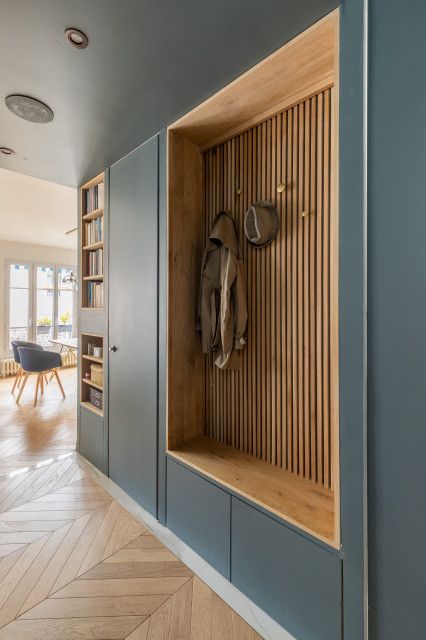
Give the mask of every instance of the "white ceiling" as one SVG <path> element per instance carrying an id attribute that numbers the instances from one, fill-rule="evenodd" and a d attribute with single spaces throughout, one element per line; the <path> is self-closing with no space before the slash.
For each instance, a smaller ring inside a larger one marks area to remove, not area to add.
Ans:
<path id="1" fill-rule="evenodd" d="M 65 232 L 77 226 L 77 194 L 75 188 L 68 187 L 0 168 L 0 240 L 20 242 L 71 249 L 75 249 L 77 245 L 77 232 L 65 236 Z"/>

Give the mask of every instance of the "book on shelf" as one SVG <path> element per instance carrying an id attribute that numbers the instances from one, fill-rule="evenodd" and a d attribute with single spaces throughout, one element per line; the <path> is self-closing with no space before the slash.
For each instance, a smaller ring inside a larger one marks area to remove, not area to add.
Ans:
<path id="1" fill-rule="evenodd" d="M 85 245 L 89 246 L 98 242 L 103 242 L 103 217 L 100 217 L 85 223 Z"/>
<path id="2" fill-rule="evenodd" d="M 90 308 L 103 308 L 103 300 L 104 288 L 102 282 L 87 282 L 87 306 Z"/>
<path id="3" fill-rule="evenodd" d="M 98 209 L 103 209 L 104 203 L 104 183 L 102 182 L 87 189 L 83 190 L 83 209 L 84 213 L 89 213 Z"/>
<path id="4" fill-rule="evenodd" d="M 100 249 L 88 252 L 89 253 L 88 260 L 88 275 L 90 276 L 103 275 L 103 249 Z"/>

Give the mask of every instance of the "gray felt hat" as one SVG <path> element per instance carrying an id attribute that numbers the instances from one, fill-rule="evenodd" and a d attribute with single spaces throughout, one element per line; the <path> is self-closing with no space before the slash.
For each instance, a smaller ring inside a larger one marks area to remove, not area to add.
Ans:
<path id="1" fill-rule="evenodd" d="M 244 227 L 246 235 L 249 241 L 253 246 L 260 247 L 268 245 L 277 236 L 279 229 L 279 215 L 275 206 L 270 201 L 257 201 L 250 206 L 245 215 Z"/>

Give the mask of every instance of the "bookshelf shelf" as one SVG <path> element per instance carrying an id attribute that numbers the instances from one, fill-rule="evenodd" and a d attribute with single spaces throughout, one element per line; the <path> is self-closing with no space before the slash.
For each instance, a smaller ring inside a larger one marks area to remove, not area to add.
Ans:
<path id="1" fill-rule="evenodd" d="M 83 246 L 83 251 L 93 251 L 102 248 L 104 243 L 101 241 L 94 243 L 89 245 Z"/>
<path id="2" fill-rule="evenodd" d="M 84 359 L 101 364 L 103 364 L 103 358 L 99 358 L 91 355 L 85 354 L 83 354 L 82 357 Z"/>
<path id="3" fill-rule="evenodd" d="M 83 378 L 82 381 L 84 383 L 97 389 L 101 391 L 103 391 L 103 386 L 97 384 L 88 379 Z"/>
<path id="4" fill-rule="evenodd" d="M 103 358 L 92 355 L 95 348 L 101 348 L 103 353 L 104 340 L 102 335 L 81 333 L 81 357 L 80 362 L 81 390 L 81 404 L 98 415 L 103 416 L 104 383 Z M 96 381 L 90 379 L 96 375 Z"/>
<path id="5" fill-rule="evenodd" d="M 83 401 L 79 404 L 87 409 L 91 411 L 97 415 L 101 417 L 103 417 L 103 412 L 89 402 L 87 401 Z"/>
<path id="6" fill-rule="evenodd" d="M 103 172 L 86 183 L 80 188 L 81 206 L 81 302 L 82 309 L 103 309 L 104 305 L 104 189 L 105 176 Z"/>
<path id="7" fill-rule="evenodd" d="M 88 213 L 83 215 L 82 218 L 85 221 L 90 221 L 92 220 L 103 216 L 103 209 L 97 209 Z"/>

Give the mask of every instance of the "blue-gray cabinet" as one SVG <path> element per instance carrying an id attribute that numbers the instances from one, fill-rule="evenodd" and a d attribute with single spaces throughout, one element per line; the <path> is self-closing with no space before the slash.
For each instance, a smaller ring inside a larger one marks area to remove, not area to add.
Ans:
<path id="1" fill-rule="evenodd" d="M 158 187 L 158 137 L 156 136 L 112 166 L 110 170 L 110 232 L 109 261 L 110 275 L 109 308 L 109 473 L 112 479 L 152 514 L 157 515 L 157 328 L 158 316 L 157 303 Z"/>
<path id="2" fill-rule="evenodd" d="M 80 407 L 80 427 L 79 452 L 96 467 L 105 473 L 104 442 L 104 419 L 98 416 L 86 408 Z"/>
<path id="3" fill-rule="evenodd" d="M 230 539 L 229 534 L 231 526 L 231 498 L 229 494 L 170 458 L 167 461 L 167 527 L 175 533 L 225 577 L 230 579 Z"/>
<path id="4" fill-rule="evenodd" d="M 233 496 L 232 502 L 231 559 L 231 575 L 232 583 L 263 609 L 294 636 L 303 640 L 338 640 L 341 636 L 341 559 L 339 553 L 314 543 L 273 518 L 261 512 Z"/>

